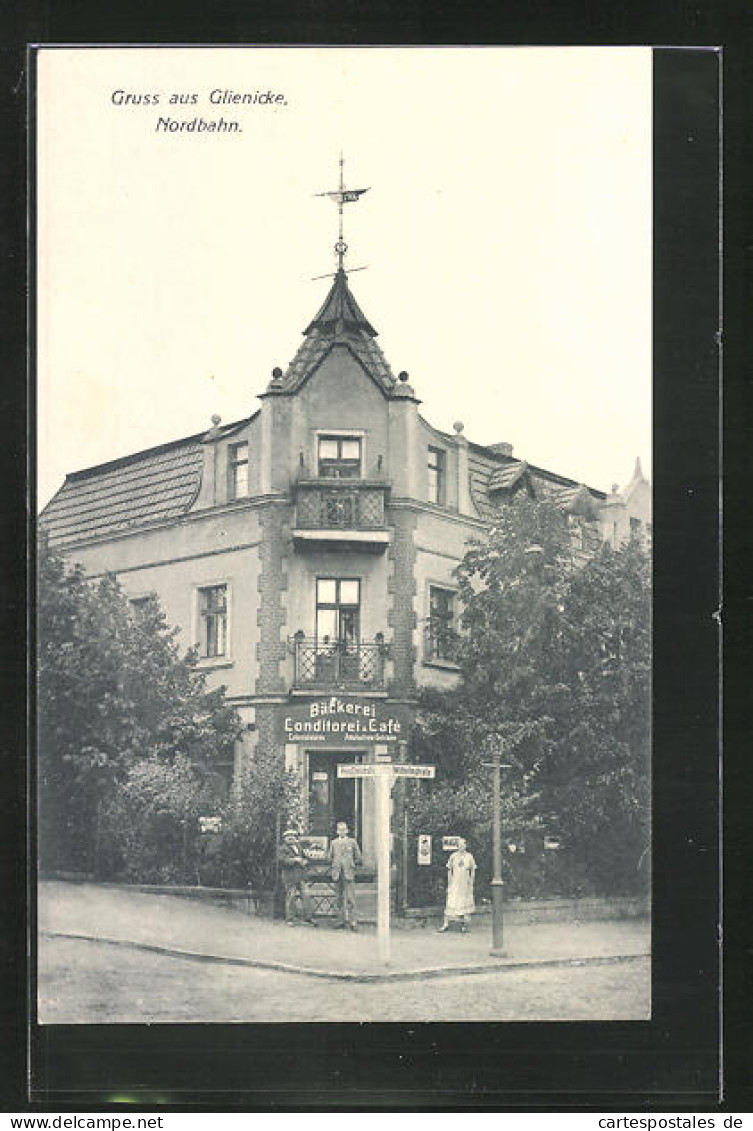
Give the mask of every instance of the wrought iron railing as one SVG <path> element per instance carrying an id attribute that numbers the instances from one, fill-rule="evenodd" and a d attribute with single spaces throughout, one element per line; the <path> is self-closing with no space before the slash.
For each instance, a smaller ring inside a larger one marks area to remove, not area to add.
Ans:
<path id="1" fill-rule="evenodd" d="M 381 530 L 385 528 L 385 484 L 366 481 L 322 479 L 313 481 L 298 481 L 296 498 L 296 526 L 301 529 L 348 530 Z"/>
<path id="2" fill-rule="evenodd" d="M 299 689 L 312 688 L 330 688 L 370 690 L 383 690 L 385 685 L 384 674 L 384 664 L 387 650 L 382 634 L 377 634 L 375 641 L 347 642 L 318 641 L 305 638 L 301 632 L 292 637 L 291 647 L 294 657 L 294 687 Z"/>

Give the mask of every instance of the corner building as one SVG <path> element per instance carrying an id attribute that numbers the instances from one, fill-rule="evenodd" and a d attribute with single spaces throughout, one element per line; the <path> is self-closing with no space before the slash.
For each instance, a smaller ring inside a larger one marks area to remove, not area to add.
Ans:
<path id="1" fill-rule="evenodd" d="M 223 683 L 245 726 L 222 771 L 228 789 L 251 758 L 277 758 L 300 773 L 311 801 L 303 819 L 311 836 L 331 837 L 336 820 L 346 819 L 362 845 L 367 866 L 374 864 L 374 797 L 369 779 L 337 778 L 337 763 L 411 759 L 407 741 L 419 687 L 452 688 L 458 679 L 453 648 L 459 612 L 453 572 L 471 539 L 481 537 L 498 508 L 519 490 L 557 498 L 580 546 L 646 536 L 650 523 L 650 488 L 638 465 L 628 487 L 606 494 L 515 458 L 507 442 L 484 447 L 468 441 L 459 422 L 451 434 L 434 428 L 419 414 L 420 403 L 405 373 L 394 375 L 377 342 L 377 334 L 354 298 L 341 267 L 321 308 L 305 330 L 300 348 L 285 372 L 276 368 L 253 416 L 226 426 L 215 416 L 209 431 L 70 475 L 41 516 L 53 545 L 92 576 L 115 572 L 137 614 L 139 601 L 156 593 L 185 646 L 198 644 L 201 665 L 215 685 Z"/>

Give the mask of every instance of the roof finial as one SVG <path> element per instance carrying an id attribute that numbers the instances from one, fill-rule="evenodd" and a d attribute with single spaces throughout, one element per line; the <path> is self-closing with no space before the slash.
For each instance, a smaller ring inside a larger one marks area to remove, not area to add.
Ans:
<path id="1" fill-rule="evenodd" d="M 314 194 L 318 196 L 327 196 L 338 204 L 338 239 L 334 247 L 338 262 L 338 272 L 344 272 L 344 260 L 348 247 L 344 239 L 343 222 L 343 204 L 357 201 L 361 195 L 368 191 L 368 187 L 361 189 L 346 189 L 344 182 L 344 158 L 341 151 L 339 159 L 339 185 L 338 190 Z"/>
<path id="2" fill-rule="evenodd" d="M 338 240 L 335 246 L 335 250 L 338 257 L 338 271 L 343 270 L 343 265 L 344 257 L 347 251 L 347 245 L 344 241 L 343 230 L 344 178 L 344 158 L 341 150 L 339 160 L 339 185 L 338 208 Z"/>

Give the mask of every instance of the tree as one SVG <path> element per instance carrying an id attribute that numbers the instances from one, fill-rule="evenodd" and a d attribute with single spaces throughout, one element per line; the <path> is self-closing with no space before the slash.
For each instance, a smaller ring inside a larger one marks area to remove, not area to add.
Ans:
<path id="1" fill-rule="evenodd" d="M 126 780 L 135 765 L 144 761 L 168 766 L 183 758 L 198 775 L 206 774 L 239 732 L 238 713 L 225 702 L 224 688 L 208 691 L 194 651 L 180 654 L 175 640 L 179 630 L 169 627 L 157 599 L 152 597 L 135 612 L 112 574 L 91 582 L 79 566 L 67 567 L 62 557 L 41 540 L 38 580 L 38 771 L 40 830 L 40 861 L 43 868 L 96 870 L 99 851 L 103 805 Z"/>
<path id="2" fill-rule="evenodd" d="M 497 750 L 511 767 L 503 778 L 503 826 L 507 840 L 522 842 L 535 833 L 541 845 L 545 834 L 564 846 L 559 884 L 569 882 L 573 890 L 627 890 L 635 886 L 638 861 L 647 844 L 649 815 L 650 588 L 648 556 L 637 542 L 615 549 L 605 544 L 587 555 L 573 542 L 580 529 L 552 500 L 520 497 L 501 510 L 487 540 L 472 547 L 457 570 L 463 613 L 459 657 L 463 683 L 451 695 L 424 694 L 418 721 L 416 747 L 433 753 L 447 787 L 449 810 L 479 811 L 473 836 L 482 855 L 488 842 L 490 771 L 484 765 Z"/>

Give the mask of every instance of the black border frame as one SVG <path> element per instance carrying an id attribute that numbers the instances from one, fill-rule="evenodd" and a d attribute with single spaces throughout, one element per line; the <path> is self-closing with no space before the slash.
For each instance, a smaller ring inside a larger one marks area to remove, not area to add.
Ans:
<path id="1" fill-rule="evenodd" d="M 48 1026 L 28 1032 L 34 1073 L 47 1087 L 33 1092 L 33 1108 L 61 1110 L 83 1104 L 87 1110 L 108 1108 L 107 1096 L 140 1087 L 142 1103 L 214 1110 L 585 1110 L 670 1105 L 678 1109 L 716 1106 L 719 1079 L 718 864 L 718 627 L 712 616 L 718 605 L 718 187 L 720 55 L 709 49 L 655 52 L 655 393 L 655 694 L 655 946 L 654 1019 L 651 1023 L 564 1024 L 305 1026 Z M 17 514 L 7 508 L 5 554 L 10 577 L 24 577 L 23 539 Z M 23 825 L 23 781 L 16 764 L 6 764 L 14 806 L 9 818 Z M 24 862 L 2 856 L 4 886 L 25 892 Z M 5 451 L 12 485 L 24 485 L 18 432 L 15 445 Z M 12 698 L 22 702 L 23 662 L 3 666 Z M 26 1031 L 22 1008 L 5 1030 L 23 1059 Z M 243 1093 L 251 1062 L 270 1089 Z M 18 597 L 4 609 L 16 633 L 24 618 Z M 420 39 L 413 9 L 406 9 L 404 28 Z M 276 40 L 271 19 L 266 34 L 254 34 L 258 44 Z M 26 1003 L 22 979 L 15 981 L 14 1003 Z M 213 1089 L 179 1091 L 180 1078 Z M 18 719 L 4 734 L 18 748 Z M 381 43 L 407 41 L 399 27 Z M 24 943 L 25 925 L 19 920 L 14 941 Z M 20 182 L 12 198 L 24 198 Z M 293 1093 L 291 1079 L 303 1086 Z"/>

